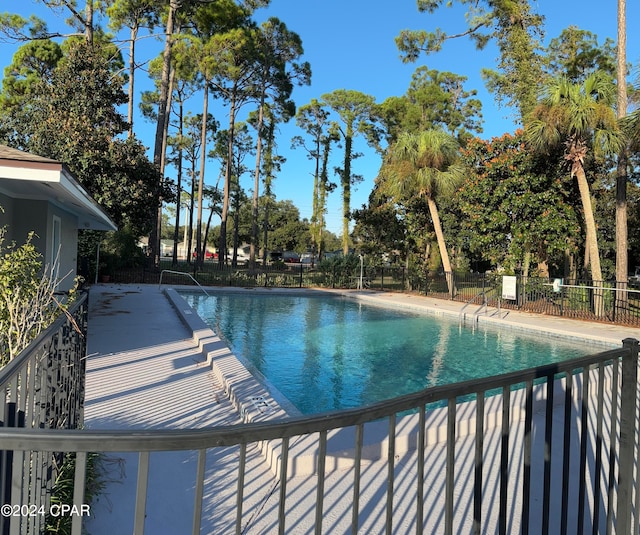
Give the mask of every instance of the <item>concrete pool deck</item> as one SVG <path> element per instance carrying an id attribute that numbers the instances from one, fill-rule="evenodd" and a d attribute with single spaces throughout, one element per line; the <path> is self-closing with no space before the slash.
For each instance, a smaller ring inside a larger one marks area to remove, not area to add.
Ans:
<path id="1" fill-rule="evenodd" d="M 248 411 L 241 416 L 229 396 L 229 389 L 204 356 L 218 349 L 226 359 L 228 352 L 206 333 L 199 339 L 186 324 L 178 320 L 178 310 L 156 285 L 96 285 L 91 288 L 90 301 L 85 422 L 87 429 L 133 429 L 198 428 L 232 424 L 261 416 L 260 405 L 253 403 L 254 417 Z M 193 452 L 153 454 L 147 506 L 146 533 L 169 534 L 190 532 L 195 456 Z M 592 340 L 596 351 L 607 345 L 619 346 L 624 338 L 640 338 L 640 329 L 535 315 L 503 310 L 499 318 L 494 310 L 475 318 L 476 306 L 467 306 L 465 321 L 495 323 L 542 332 Z M 111 456 L 109 465 L 113 467 L 105 493 L 94 506 L 88 528 L 93 535 L 112 533 L 115 525 L 124 533 L 132 525 L 137 457 L 131 454 Z M 207 456 L 208 492 L 203 510 L 203 533 L 229 533 L 234 516 L 235 500 L 234 473 L 224 469 L 228 461 L 233 463 L 235 452 L 224 450 Z M 272 533 L 275 480 L 260 451 L 250 450 L 247 456 L 247 509 L 255 511 L 254 520 L 245 533 Z M 431 313 L 459 317 L 463 304 L 409 295 L 372 292 L 347 292 L 350 296 L 387 305 L 425 309 Z M 338 470 L 327 479 L 327 532 L 344 532 L 351 519 L 338 507 L 349 495 Z M 303 477 L 296 477 L 288 488 L 295 498 L 296 510 L 291 512 L 290 533 L 306 533 L 310 529 L 304 512 L 313 511 L 314 487 Z M 368 491 L 374 496 L 384 488 L 385 472 L 373 463 L 365 471 Z M 404 478 L 397 491 L 408 492 L 412 479 L 409 459 L 397 468 Z M 362 525 L 363 533 L 380 531 L 376 520 L 384 522 L 384 515 L 372 510 L 370 523 Z M 435 524 L 442 514 L 438 495 L 428 497 Z M 155 464 L 163 466 L 161 470 L 152 470 Z M 404 532 L 400 521 L 395 529 Z M 260 290 L 233 290 L 254 293 Z M 208 497 L 215 506 L 208 506 Z M 435 451 L 443 446 L 434 444 Z"/>

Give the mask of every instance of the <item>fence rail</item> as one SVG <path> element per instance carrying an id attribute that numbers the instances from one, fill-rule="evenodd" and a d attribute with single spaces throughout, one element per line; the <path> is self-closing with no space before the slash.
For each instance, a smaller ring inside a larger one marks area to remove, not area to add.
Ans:
<path id="1" fill-rule="evenodd" d="M 87 452 L 135 452 L 138 468 L 133 527 L 118 526 L 120 530 L 143 534 L 148 517 L 158 513 L 147 508 L 152 471 L 168 469 L 164 461 L 150 462 L 152 457 L 171 451 L 192 451 L 191 460 L 179 468 L 193 474 L 193 501 L 190 511 L 180 512 L 193 519 L 192 533 L 212 532 L 211 525 L 202 525 L 203 510 L 207 509 L 206 521 L 215 523 L 215 533 L 243 533 L 268 525 L 271 533 L 304 532 L 448 533 L 496 531 L 500 533 L 547 533 L 550 525 L 560 526 L 560 533 L 607 532 L 625 534 L 638 532 L 639 499 L 637 466 L 638 396 L 638 340 L 628 339 L 617 349 L 569 361 L 483 379 L 432 388 L 362 408 L 319 415 L 208 429 L 156 431 L 103 431 L 0 428 L 0 442 L 6 450 L 27 457 L 53 451 L 78 452 L 78 461 L 84 460 Z M 271 452 L 275 503 L 270 506 L 251 500 L 249 457 L 251 451 Z M 299 456 L 311 454 L 314 467 L 303 475 L 306 497 L 314 502 L 313 509 L 303 507 Z M 340 492 L 337 500 L 331 471 L 340 466 Z M 11 503 L 22 505 L 29 496 L 15 492 Z M 77 482 L 84 480 L 83 462 L 76 462 Z M 221 485 L 216 478 L 229 473 L 234 484 Z M 75 505 L 81 509 L 83 492 L 76 487 Z M 79 518 L 72 531 L 79 535 L 82 528 Z M 332 524 L 339 517 L 346 526 Z M 376 462 L 377 470 L 367 469 Z"/>

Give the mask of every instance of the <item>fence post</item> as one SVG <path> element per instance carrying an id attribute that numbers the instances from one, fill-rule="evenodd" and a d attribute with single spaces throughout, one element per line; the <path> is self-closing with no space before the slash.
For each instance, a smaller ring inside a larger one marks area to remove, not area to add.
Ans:
<path id="1" fill-rule="evenodd" d="M 303 264 L 304 263 L 300 262 L 300 272 L 299 283 L 299 287 L 302 288 L 303 286 Z"/>
<path id="2" fill-rule="evenodd" d="M 625 338 L 622 345 L 626 351 L 622 358 L 622 381 L 620 399 L 620 438 L 617 513 L 617 520 L 616 533 L 631 533 L 632 529 L 633 491 L 633 469 L 635 454 L 635 433 L 636 411 L 637 383 L 638 349 L 639 341 L 632 338 Z"/>

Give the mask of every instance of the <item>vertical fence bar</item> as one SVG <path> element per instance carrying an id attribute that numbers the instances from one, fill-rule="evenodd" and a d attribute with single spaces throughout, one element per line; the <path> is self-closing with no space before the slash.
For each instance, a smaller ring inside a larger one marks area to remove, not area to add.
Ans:
<path id="1" fill-rule="evenodd" d="M 354 473 L 352 508 L 352 535 L 356 535 L 358 533 L 359 521 L 359 506 L 360 492 L 361 470 L 362 451 L 363 443 L 363 432 L 364 428 L 363 424 L 356 425 L 355 444 Z"/>
<path id="2" fill-rule="evenodd" d="M 593 493 L 594 497 L 593 512 L 593 534 L 598 532 L 600 513 L 600 499 L 602 471 L 602 444 L 603 440 L 602 431 L 603 427 L 604 393 L 604 367 L 602 362 L 598 366 L 597 412 L 596 413 L 596 439 L 595 448 L 594 489 Z"/>
<path id="3" fill-rule="evenodd" d="M 484 420 L 485 392 L 478 392 L 476 396 L 476 418 L 474 476 L 474 510 L 473 531 L 474 535 L 479 535 L 482 531 L 482 502 L 484 443 Z"/>
<path id="4" fill-rule="evenodd" d="M 387 465 L 388 469 L 387 482 L 386 513 L 385 527 L 387 535 L 391 535 L 393 531 L 392 529 L 393 523 L 393 495 L 394 487 L 395 465 L 395 442 L 396 414 L 389 415 L 388 440 L 388 450 Z"/>
<path id="5" fill-rule="evenodd" d="M 17 392 L 18 398 L 16 402 L 17 415 L 16 420 L 16 427 L 24 428 L 26 424 L 27 401 L 28 391 L 27 385 L 28 381 L 27 375 L 28 363 L 26 363 L 17 373 L 18 388 Z M 31 498 L 31 493 L 33 473 L 33 468 L 31 464 L 32 453 L 28 451 L 21 451 L 19 452 L 14 452 L 14 456 L 19 454 L 22 458 L 21 462 L 23 473 L 22 491 L 21 504 L 33 504 L 39 506 L 35 499 Z M 24 519 L 25 523 L 30 525 L 34 523 L 33 517 Z"/>
<path id="6" fill-rule="evenodd" d="M 240 535 L 242 532 L 242 521 L 244 497 L 244 486 L 246 467 L 246 456 L 247 444 L 243 442 L 240 446 L 239 460 L 238 477 L 236 504 L 236 535 Z"/>
<path id="7" fill-rule="evenodd" d="M 617 432 L 618 410 L 619 384 L 619 369 L 620 363 L 618 358 L 612 362 L 612 385 L 610 391 L 610 430 L 609 455 L 609 470 L 607 490 L 607 521 L 606 532 L 608 535 L 613 532 L 613 523 L 615 503 L 615 480 L 617 453 Z"/>
<path id="8" fill-rule="evenodd" d="M 508 484 L 509 462 L 509 442 L 510 420 L 510 388 L 507 386 L 502 388 L 502 419 L 501 442 L 500 471 L 500 486 L 499 509 L 499 531 L 500 535 L 506 535 L 507 531 L 507 506 Z"/>
<path id="9" fill-rule="evenodd" d="M 580 444 L 579 477 L 578 512 L 578 524 L 577 533 L 584 533 L 584 521 L 586 494 L 586 473 L 587 451 L 587 445 L 589 440 L 588 431 L 589 395 L 590 367 L 586 367 L 582 372 L 583 382 L 581 406 L 581 421 Z"/>
<path id="10" fill-rule="evenodd" d="M 194 508 L 192 530 L 192 535 L 199 535 L 201 528 L 202 506 L 204 481 L 206 460 L 206 450 L 202 449 L 198 451 L 198 456 L 196 474 L 194 498 Z M 240 463 L 240 467 L 244 466 L 241 459 Z M 239 488 L 239 495 L 241 492 Z"/>
<path id="11" fill-rule="evenodd" d="M 631 527 L 633 492 L 633 472 L 634 462 L 637 383 L 638 347 L 639 342 L 635 339 L 629 338 L 623 340 L 623 347 L 628 350 L 622 357 L 622 379 L 620 409 L 620 439 L 618 485 L 617 518 L 617 533 L 631 533 Z"/>
<path id="12" fill-rule="evenodd" d="M 523 485 L 522 489 L 523 495 L 522 505 L 521 534 L 527 535 L 529 531 L 530 508 L 531 492 L 531 480 L 532 434 L 533 406 L 533 381 L 527 381 L 525 387 L 526 391 L 525 398 L 525 412 L 524 433 L 523 456 Z"/>
<path id="13" fill-rule="evenodd" d="M 448 398 L 447 425 L 446 458 L 445 519 L 445 535 L 452 535 L 453 530 L 454 497 L 455 475 L 455 451 L 456 407 L 456 398 Z"/>
<path id="14" fill-rule="evenodd" d="M 84 508 L 85 485 L 87 464 L 87 452 L 77 452 L 75 459 L 75 469 L 73 495 L 73 504 L 77 509 L 77 511 L 82 512 Z M 82 535 L 82 524 L 83 514 L 77 514 L 72 516 L 72 535 Z"/>
<path id="15" fill-rule="evenodd" d="M 278 531 L 279 535 L 284 535 L 285 531 L 285 511 L 286 489 L 288 466 L 289 444 L 289 437 L 284 437 L 282 440 L 281 466 L 280 471 L 280 492 L 279 497 L 278 520 L 279 522 Z"/>
<path id="16" fill-rule="evenodd" d="M 327 446 L 327 430 L 320 431 L 319 440 L 319 447 L 317 467 L 317 480 L 316 503 L 315 528 L 315 535 L 321 535 L 322 531 L 323 508 L 324 502 L 324 496 L 325 470 Z"/>
<path id="17" fill-rule="evenodd" d="M 561 518 L 560 531 L 561 535 L 566 535 L 568 526 L 568 517 L 569 477 L 569 471 L 571 455 L 571 428 L 570 424 L 573 404 L 572 395 L 573 374 L 568 371 L 565 375 L 565 389 L 564 404 L 563 427 L 563 457 L 562 480 L 561 505 Z"/>
<path id="18" fill-rule="evenodd" d="M 144 532 L 144 528 L 146 512 L 147 489 L 148 485 L 149 463 L 149 452 L 143 452 L 145 451 L 139 453 L 139 459 L 135 507 L 134 526 L 134 531 L 135 535 L 142 535 Z"/>
<path id="19" fill-rule="evenodd" d="M 639 516 L 640 506 L 640 490 L 638 486 L 639 484 L 638 478 L 640 477 L 640 471 L 636 462 L 635 467 L 635 479 L 634 480 L 635 484 L 632 488 L 632 492 L 635 492 L 635 508 L 632 513 L 633 521 L 633 526 L 632 533 L 640 533 L 640 520 Z M 635 457 L 637 458 L 639 434 L 636 431 L 634 439 L 634 447 Z M 634 429 L 637 430 L 640 428 L 640 416 L 636 411 L 635 425 Z"/>
<path id="20" fill-rule="evenodd" d="M 2 449 L 4 450 L 0 450 L 0 505 L 10 503 L 10 473 L 8 465 L 9 460 L 9 451 Z M 0 417 L 1 419 L 0 426 L 4 427 L 7 426 L 7 420 L 8 418 L 6 401 L 7 397 L 7 390 L 5 385 L 0 391 Z M 0 533 L 6 533 L 5 527 L 8 527 L 10 521 L 5 517 L 0 514 Z"/>
<path id="21" fill-rule="evenodd" d="M 424 484 L 425 462 L 425 441 L 426 437 L 425 422 L 425 416 L 426 408 L 424 405 L 420 407 L 417 452 L 417 482 L 416 525 L 416 535 L 420 535 L 423 533 L 424 515 Z"/>
<path id="22" fill-rule="evenodd" d="M 555 379 L 554 375 L 548 375 L 546 379 L 547 381 L 547 390 L 545 412 L 545 434 L 544 457 L 544 473 L 543 496 L 543 508 L 542 529 L 543 533 L 548 533 L 550 519 L 549 515 L 551 487 L 551 468 L 553 448 L 552 449 L 553 429 L 553 420 L 555 385 Z"/>

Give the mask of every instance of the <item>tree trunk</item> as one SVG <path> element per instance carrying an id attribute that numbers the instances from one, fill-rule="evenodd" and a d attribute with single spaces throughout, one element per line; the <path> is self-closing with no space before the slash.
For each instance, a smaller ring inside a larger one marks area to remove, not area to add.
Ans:
<path id="1" fill-rule="evenodd" d="M 262 147 L 262 131 L 265 95 L 263 90 L 261 94 L 261 99 L 258 112 L 258 122 L 256 128 L 257 132 L 256 155 L 256 165 L 254 177 L 254 187 L 252 203 L 252 226 L 250 250 L 249 266 L 251 270 L 255 270 L 256 256 L 256 251 L 258 243 L 259 191 L 260 168 Z"/>
<path id="2" fill-rule="evenodd" d="M 432 197 L 427 196 L 427 201 L 434 228 L 444 270 L 450 295 L 453 296 L 455 291 L 453 281 L 453 275 L 449 257 L 439 216 L 436 203 Z"/>
<path id="3" fill-rule="evenodd" d="M 227 252 L 227 241 L 226 236 L 231 187 L 232 187 L 231 179 L 232 175 L 234 135 L 236 106 L 235 89 L 232 93 L 229 112 L 229 123 L 228 146 L 224 188 L 223 193 L 223 202 L 220 227 L 219 252 L 219 263 L 222 267 L 226 262 Z"/>
<path id="4" fill-rule="evenodd" d="M 270 193 L 270 188 L 265 185 L 265 205 L 264 212 L 263 235 L 263 257 L 262 264 L 265 268 L 267 264 L 268 250 L 267 246 L 268 240 L 268 232 L 269 210 L 269 204 L 270 200 L 268 196 Z"/>
<path id="5" fill-rule="evenodd" d="M 181 203 L 182 178 L 183 168 L 183 157 L 182 144 L 180 143 L 178 151 L 177 174 L 177 192 L 176 213 L 174 233 L 174 243 L 172 261 L 172 265 L 176 267 L 178 259 L 177 247 L 179 236 L 180 213 Z M 179 126 L 178 124 L 180 140 L 182 139 L 183 131 L 183 107 L 182 102 L 180 102 L 178 114 Z"/>
<path id="6" fill-rule="evenodd" d="M 323 144 L 322 163 L 320 173 L 318 216 L 318 262 L 323 259 L 325 251 L 324 236 L 325 220 L 326 202 L 328 182 L 327 167 L 328 169 L 328 162 L 331 146 L 331 137 L 327 136 L 325 141 Z"/>
<path id="7" fill-rule="evenodd" d="M 212 206 L 208 217 L 205 229 L 204 236 L 203 244 L 202 257 L 204 259 L 206 259 L 206 249 L 208 241 L 208 236 L 212 219 L 214 212 L 213 206 Z"/>
<path id="8" fill-rule="evenodd" d="M 584 215 L 585 222 L 587 229 L 586 235 L 589 260 L 591 270 L 592 284 L 597 288 L 594 292 L 594 308 L 596 316 L 600 317 L 604 314 L 603 299 L 603 293 L 601 288 L 603 283 L 597 237 L 597 233 L 591 200 L 589 187 L 583 167 L 579 163 L 575 165 L 575 174 L 579 188 Z"/>
<path id="9" fill-rule="evenodd" d="M 94 0 L 86 0 L 86 8 L 85 35 L 86 41 L 89 46 L 93 46 L 94 37 L 93 33 L 93 28 Z"/>
<path id="10" fill-rule="evenodd" d="M 628 281 L 628 239 L 627 216 L 627 155 L 625 146 L 619 156 L 618 161 L 616 181 L 616 283 L 622 289 L 626 289 Z M 617 116 L 620 120 L 627 115 L 627 98 L 626 77 L 627 73 L 626 56 L 626 0 L 618 0 L 617 23 Z M 628 305 L 628 296 L 626 292 L 616 292 L 616 308 L 626 309 Z"/>
<path id="11" fill-rule="evenodd" d="M 131 40 L 129 50 L 129 70 L 128 93 L 128 112 L 127 116 L 129 125 L 128 130 L 128 136 L 130 139 L 133 135 L 133 124 L 134 102 L 134 90 L 135 68 L 135 45 L 137 37 L 138 29 L 137 25 L 131 28 L 130 38 Z"/>
<path id="12" fill-rule="evenodd" d="M 345 137 L 345 154 L 342 180 L 343 196 L 343 233 L 342 240 L 343 254 L 348 256 L 349 248 L 349 223 L 350 201 L 351 193 L 350 189 L 351 183 L 351 173 L 350 169 L 351 165 L 352 137 L 348 131 Z"/>
<path id="13" fill-rule="evenodd" d="M 195 201 L 195 182 L 196 178 L 195 167 L 195 161 L 192 162 L 191 177 L 191 196 L 190 200 L 189 221 L 189 232 L 187 253 L 187 262 L 190 264 L 192 260 L 193 240 L 193 224 Z"/>
<path id="14" fill-rule="evenodd" d="M 237 255 L 239 244 L 239 224 L 240 196 L 238 191 L 235 198 L 234 207 L 233 222 L 234 226 L 233 231 L 233 242 L 232 263 L 232 267 L 237 268 Z M 239 183 L 237 187 L 239 191 Z"/>
<path id="15" fill-rule="evenodd" d="M 203 257 L 201 256 L 202 246 L 202 219 L 204 199 L 203 194 L 205 171 L 205 165 L 207 153 L 206 141 L 207 137 L 208 92 L 208 81 L 205 79 L 204 88 L 203 110 L 201 128 L 201 150 L 200 173 L 198 187 L 198 202 L 197 225 L 197 230 L 196 245 L 197 255 L 196 262 L 199 268 L 202 266 Z"/>
<path id="16" fill-rule="evenodd" d="M 315 163 L 315 168 L 313 182 L 312 214 L 311 221 L 311 234 L 312 256 L 312 262 L 314 262 L 319 250 L 320 224 L 319 208 L 320 204 L 320 152 L 321 146 L 319 137 L 316 137 L 316 148 L 314 157 Z"/>
<path id="17" fill-rule="evenodd" d="M 176 12 L 179 6 L 178 0 L 171 0 L 169 4 L 169 9 L 166 26 L 166 33 L 165 44 L 163 54 L 163 63 L 160 87 L 160 93 L 158 105 L 158 114 L 155 137 L 153 161 L 159 171 L 161 170 L 163 157 L 165 132 L 168 121 L 167 104 L 170 74 L 172 39 Z M 149 259 L 151 264 L 156 267 L 159 265 L 160 256 L 160 244 L 162 213 L 162 200 L 161 198 L 156 212 L 149 238 Z M 163 180 L 162 173 L 159 180 Z"/>

